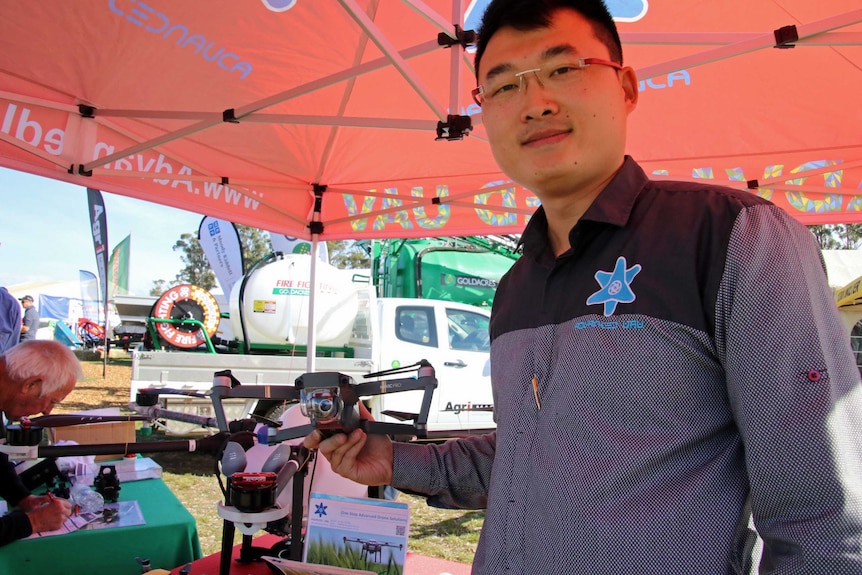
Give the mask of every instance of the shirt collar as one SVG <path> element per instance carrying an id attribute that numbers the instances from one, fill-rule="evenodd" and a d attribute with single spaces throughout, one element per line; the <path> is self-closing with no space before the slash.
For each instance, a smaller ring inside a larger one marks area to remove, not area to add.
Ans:
<path id="1" fill-rule="evenodd" d="M 623 227 L 627 224 L 636 201 L 642 190 L 648 184 L 649 179 L 641 167 L 629 156 L 625 156 L 622 167 L 592 203 L 579 221 L 591 221 Z M 525 253 L 540 254 L 548 248 L 547 221 L 543 206 L 540 206 L 533 215 L 525 228 L 520 241 Z"/>

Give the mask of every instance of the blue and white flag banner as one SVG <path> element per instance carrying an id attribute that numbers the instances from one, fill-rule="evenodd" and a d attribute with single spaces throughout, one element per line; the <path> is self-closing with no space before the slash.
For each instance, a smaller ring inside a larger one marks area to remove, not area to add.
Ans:
<path id="1" fill-rule="evenodd" d="M 205 216 L 201 221 L 198 233 L 198 239 L 211 268 L 215 274 L 226 298 L 229 300 L 230 294 L 234 284 L 243 276 L 244 262 L 242 248 L 238 231 L 236 227 L 231 221 Z"/>

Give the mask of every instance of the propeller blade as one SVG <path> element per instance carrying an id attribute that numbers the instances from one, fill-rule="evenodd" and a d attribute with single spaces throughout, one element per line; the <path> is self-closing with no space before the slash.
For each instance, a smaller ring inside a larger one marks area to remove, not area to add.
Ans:
<path id="1" fill-rule="evenodd" d="M 119 415 L 115 416 L 103 415 L 85 415 L 58 414 L 54 415 L 46 415 L 30 418 L 30 424 L 43 427 L 64 427 L 84 424 L 114 422 L 139 421 L 147 421 L 149 418 L 138 415 Z"/>
<path id="2" fill-rule="evenodd" d="M 268 418 L 262 415 L 254 414 L 250 414 L 250 418 L 258 423 L 262 424 L 268 427 L 279 428 L 281 424 L 277 421 Z"/>
<path id="3" fill-rule="evenodd" d="M 269 472 L 278 473 L 283 465 L 291 458 L 291 448 L 289 444 L 282 443 L 275 447 L 261 468 L 261 472 L 265 473 Z"/>
<path id="4" fill-rule="evenodd" d="M 229 441 L 226 446 L 221 460 L 222 472 L 225 476 L 230 477 L 235 473 L 244 471 L 247 461 L 245 451 L 241 445 L 233 441 Z"/>
<path id="5" fill-rule="evenodd" d="M 383 414 L 392 417 L 401 421 L 406 421 L 417 420 L 420 414 L 398 411 L 390 410 L 386 410 L 381 413 Z"/>
<path id="6" fill-rule="evenodd" d="M 166 394 L 186 396 L 198 398 L 209 398 L 208 394 L 188 390 L 169 388 L 143 388 L 138 391 L 139 394 L 144 395 L 159 395 Z"/>

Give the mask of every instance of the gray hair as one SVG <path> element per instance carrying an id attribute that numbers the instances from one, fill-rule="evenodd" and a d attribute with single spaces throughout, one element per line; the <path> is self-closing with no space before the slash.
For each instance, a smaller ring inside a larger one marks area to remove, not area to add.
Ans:
<path id="1" fill-rule="evenodd" d="M 34 377 L 42 380 L 41 396 L 43 397 L 67 385 L 71 380 L 78 381 L 83 379 L 83 372 L 80 364 L 74 353 L 67 347 L 57 341 L 49 340 L 28 340 L 20 343 L 7 350 L 2 356 L 5 360 L 7 375 L 15 381 L 22 382 Z"/>

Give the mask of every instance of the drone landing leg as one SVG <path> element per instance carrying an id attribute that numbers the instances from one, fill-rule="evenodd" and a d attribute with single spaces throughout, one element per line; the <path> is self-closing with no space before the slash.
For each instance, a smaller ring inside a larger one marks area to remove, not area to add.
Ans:
<path id="1" fill-rule="evenodd" d="M 305 479 L 308 469 L 308 465 L 304 465 L 294 474 L 293 484 L 292 503 L 290 529 L 291 527 L 291 538 L 290 559 L 294 561 L 302 561 L 303 542 L 302 525 L 304 502 L 304 489 Z"/>
<path id="2" fill-rule="evenodd" d="M 242 542 L 240 550 L 240 555 L 238 561 L 239 563 L 244 564 L 259 560 L 263 554 L 261 549 L 252 547 L 252 535 L 242 534 Z"/>
<path id="3" fill-rule="evenodd" d="M 235 529 L 234 523 L 226 519 L 223 522 L 223 528 L 222 543 L 219 570 L 219 575 L 229 575 L 231 563 L 231 559 Z"/>

